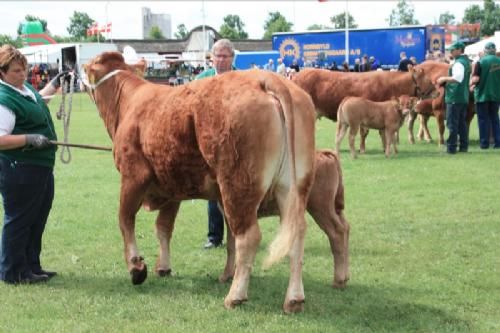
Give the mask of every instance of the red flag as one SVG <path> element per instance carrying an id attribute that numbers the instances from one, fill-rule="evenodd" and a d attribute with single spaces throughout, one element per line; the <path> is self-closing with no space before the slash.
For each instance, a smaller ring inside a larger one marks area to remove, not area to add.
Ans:
<path id="1" fill-rule="evenodd" d="M 95 22 L 87 30 L 87 36 L 90 36 L 95 35 L 99 33 L 98 24 L 99 23 Z"/>
<path id="2" fill-rule="evenodd" d="M 111 32 L 112 23 L 110 22 L 106 24 L 101 26 L 100 31 L 101 32 Z"/>

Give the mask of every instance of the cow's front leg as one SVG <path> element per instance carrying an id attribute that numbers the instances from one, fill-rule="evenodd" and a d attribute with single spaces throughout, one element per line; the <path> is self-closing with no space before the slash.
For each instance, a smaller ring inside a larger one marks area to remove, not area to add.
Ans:
<path id="1" fill-rule="evenodd" d="M 360 153 L 363 154 L 366 152 L 366 139 L 369 132 L 369 130 L 368 128 L 360 127 L 359 131 L 360 133 Z"/>
<path id="2" fill-rule="evenodd" d="M 223 273 L 220 275 L 219 280 L 222 283 L 229 281 L 234 276 L 235 272 L 235 258 L 236 254 L 235 239 L 228 225 L 226 225 L 227 228 L 226 247 L 227 254 L 226 263 Z M 227 216 L 225 220 L 227 221 Z"/>
<path id="3" fill-rule="evenodd" d="M 444 144 L 444 136 L 445 128 L 444 109 L 443 111 L 435 113 L 436 120 L 438 127 L 439 140 L 438 145 L 440 146 Z"/>
<path id="4" fill-rule="evenodd" d="M 415 112 L 411 111 L 408 117 L 408 139 L 410 144 L 414 144 L 415 143 L 414 132 L 414 123 L 417 116 L 417 115 Z"/>
<path id="5" fill-rule="evenodd" d="M 133 284 L 139 284 L 143 283 L 147 276 L 147 267 L 142 256 L 140 256 L 136 243 L 135 230 L 135 222 L 136 214 L 140 208 L 145 190 L 147 186 L 144 184 L 138 184 L 130 177 L 125 177 L 122 175 L 121 183 L 122 182 L 120 197 L 119 224 L 124 243 L 124 255 L 128 270 Z"/>
<path id="6" fill-rule="evenodd" d="M 256 253 L 258 247 L 261 239 L 261 233 L 257 221 L 256 215 L 255 218 L 248 229 L 243 233 L 235 236 L 236 261 L 234 278 L 227 296 L 225 297 L 224 304 L 226 308 L 230 309 L 248 300 L 248 289 L 250 276 Z"/>
<path id="7" fill-rule="evenodd" d="M 159 255 L 156 262 L 155 271 L 158 276 L 162 277 L 171 275 L 170 250 L 170 243 L 174 227 L 176 217 L 180 206 L 180 202 L 168 202 L 161 208 L 156 221 L 156 234 L 159 241 Z"/>

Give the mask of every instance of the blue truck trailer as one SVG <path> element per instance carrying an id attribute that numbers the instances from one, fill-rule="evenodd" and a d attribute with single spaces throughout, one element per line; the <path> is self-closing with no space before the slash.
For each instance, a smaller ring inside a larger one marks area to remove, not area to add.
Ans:
<path id="1" fill-rule="evenodd" d="M 252 65 L 255 65 L 262 69 L 264 65 L 268 63 L 269 59 L 273 59 L 275 66 L 277 66 L 277 60 L 279 57 L 279 52 L 272 50 L 268 51 L 248 51 L 242 52 L 236 50 L 233 64 L 236 68 L 241 70 L 250 69 Z"/>
<path id="2" fill-rule="evenodd" d="M 375 57 L 383 68 L 392 68 L 398 65 L 401 51 L 405 51 L 408 57 L 415 56 L 418 62 L 424 61 L 427 52 L 444 51 L 445 32 L 443 27 L 437 26 L 404 26 L 378 29 L 352 29 L 348 31 L 349 51 L 349 63 L 352 67 L 356 58 L 360 58 L 364 55 Z M 273 50 L 278 51 L 288 67 L 295 59 L 301 67 L 308 61 L 314 62 L 320 66 L 331 65 L 334 61 L 339 67 L 345 60 L 345 30 L 329 30 L 288 33 L 275 33 L 272 37 Z"/>

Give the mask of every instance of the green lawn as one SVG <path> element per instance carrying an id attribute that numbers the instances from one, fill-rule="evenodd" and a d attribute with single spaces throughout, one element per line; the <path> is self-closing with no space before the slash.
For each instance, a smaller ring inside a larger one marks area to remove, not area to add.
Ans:
<path id="1" fill-rule="evenodd" d="M 207 230 L 206 202 L 200 200 L 183 202 L 178 218 L 172 244 L 173 278 L 157 278 L 152 272 L 158 248 L 154 230 L 154 213 L 140 212 L 136 227 L 139 247 L 149 266 L 149 277 L 142 286 L 131 285 L 122 254 L 123 245 L 117 221 L 119 178 L 110 152 L 72 149 L 72 162 L 68 164 L 56 163 L 56 196 L 44 239 L 43 263 L 46 268 L 57 270 L 60 274 L 45 285 L 21 286 L 0 285 L 0 332 L 281 332 L 500 332 L 500 231 L 500 151 L 479 151 L 477 124 L 474 118 L 471 128 L 470 153 L 449 156 L 435 143 L 407 144 L 405 128 L 401 132 L 400 154 L 395 158 L 385 159 L 378 134 L 369 133 L 366 153 L 351 161 L 346 137 L 341 150 L 346 194 L 346 215 L 351 225 L 351 278 L 345 291 L 332 290 L 332 260 L 327 239 L 310 217 L 305 249 L 304 282 L 306 297 L 305 313 L 284 316 L 281 309 L 288 280 L 287 260 L 267 271 L 260 269 L 267 246 L 275 234 L 278 222 L 275 218 L 264 219 L 260 222 L 263 237 L 250 285 L 248 303 L 233 311 L 224 310 L 223 299 L 230 286 L 216 281 L 225 264 L 225 249 L 202 250 Z M 94 107 L 85 94 L 75 97 L 69 135 L 71 142 L 109 146 L 111 142 Z M 317 148 L 334 147 L 335 124 L 325 118 L 317 122 Z M 50 102 L 55 121 L 62 140 L 62 125 L 54 116 L 60 100 Z M 431 134 L 437 139 L 435 121 L 431 119 Z"/>

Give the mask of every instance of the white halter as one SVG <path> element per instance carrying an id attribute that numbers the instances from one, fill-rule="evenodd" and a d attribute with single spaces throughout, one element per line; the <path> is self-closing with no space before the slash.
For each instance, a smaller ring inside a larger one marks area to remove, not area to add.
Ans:
<path id="1" fill-rule="evenodd" d="M 108 79 L 112 77 L 122 71 L 121 69 L 117 69 L 111 72 L 110 72 L 101 78 L 97 83 L 93 84 L 89 83 L 86 74 L 83 78 L 82 76 L 82 81 L 84 84 L 86 86 L 92 90 L 96 90 L 98 86 L 105 82 Z"/>

